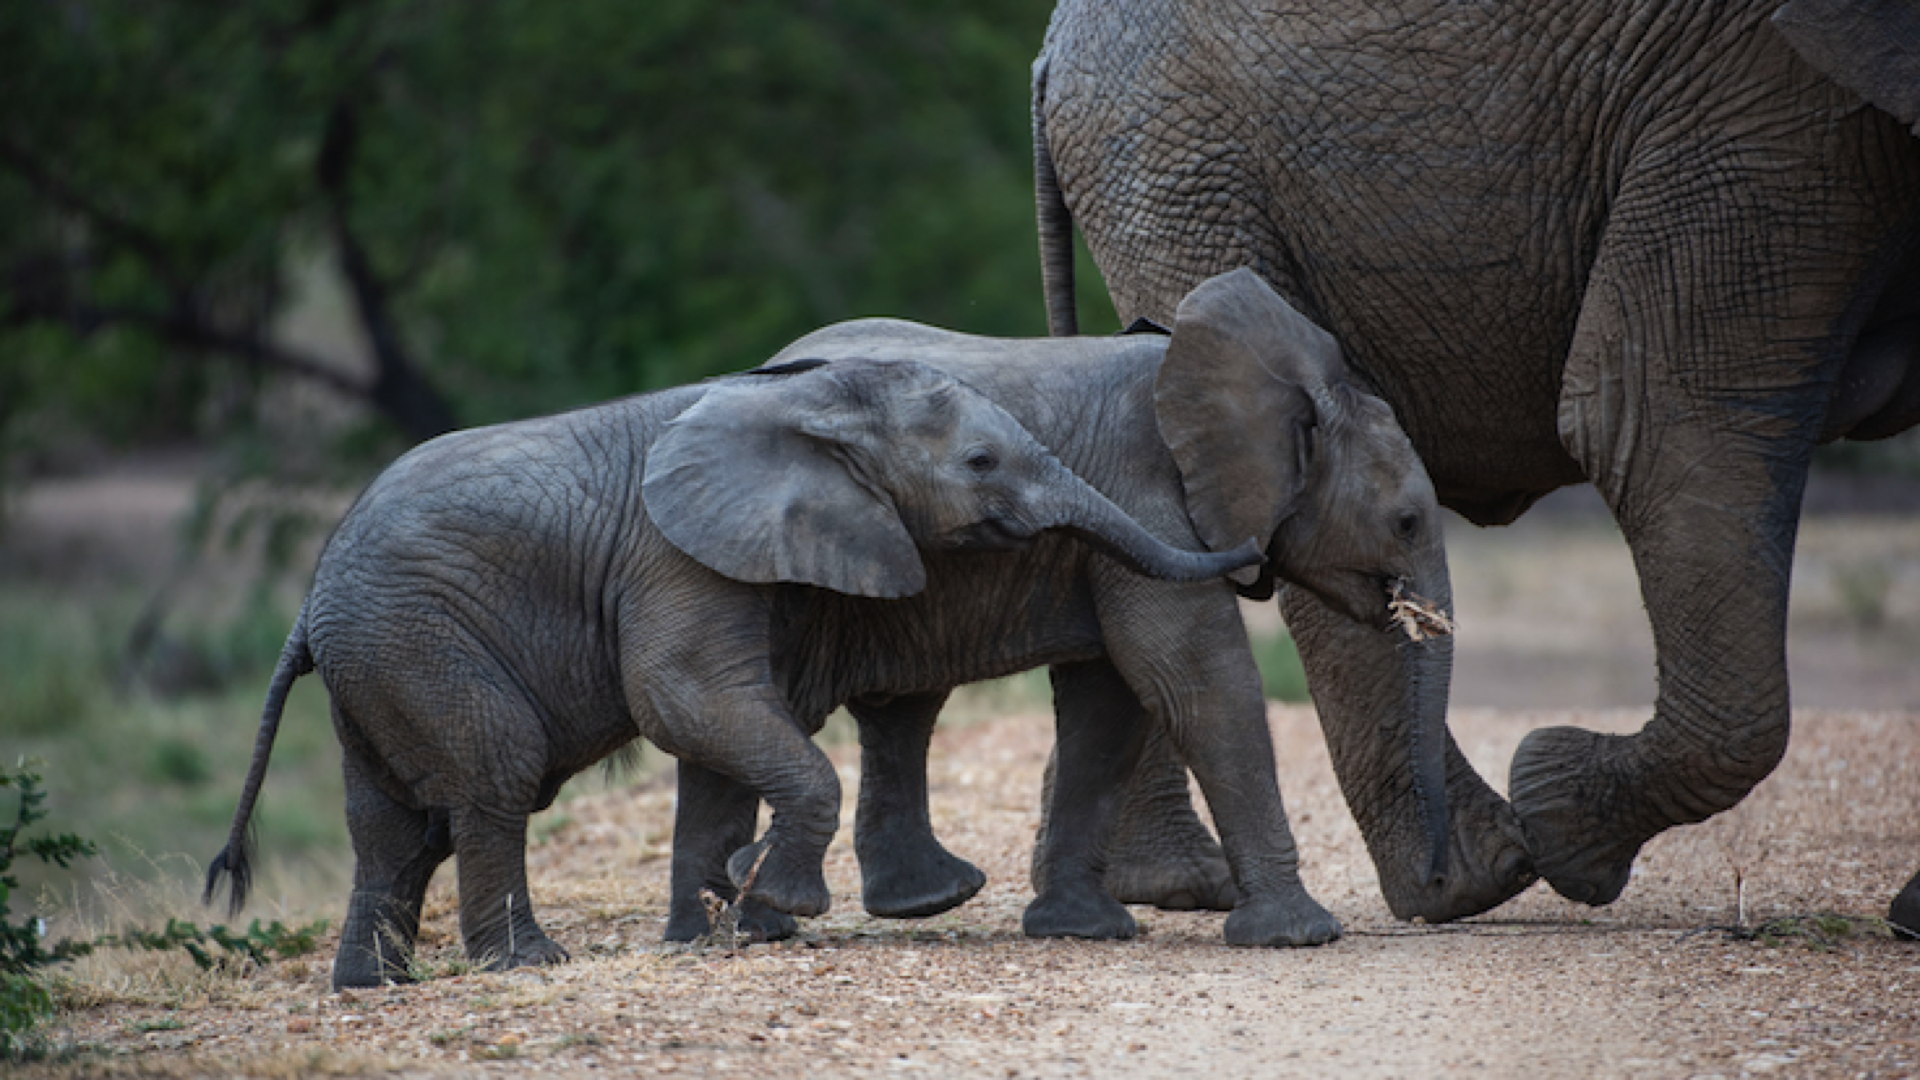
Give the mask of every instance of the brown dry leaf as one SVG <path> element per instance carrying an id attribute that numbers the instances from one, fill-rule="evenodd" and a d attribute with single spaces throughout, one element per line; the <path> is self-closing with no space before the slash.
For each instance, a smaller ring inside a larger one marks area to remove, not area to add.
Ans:
<path id="1" fill-rule="evenodd" d="M 1436 637 L 1451 635 L 1455 628 L 1451 619 L 1431 601 L 1405 590 L 1405 580 L 1396 580 L 1392 587 L 1392 595 L 1388 607 L 1391 617 L 1396 620 L 1412 641 L 1419 642 L 1430 636 Z"/>

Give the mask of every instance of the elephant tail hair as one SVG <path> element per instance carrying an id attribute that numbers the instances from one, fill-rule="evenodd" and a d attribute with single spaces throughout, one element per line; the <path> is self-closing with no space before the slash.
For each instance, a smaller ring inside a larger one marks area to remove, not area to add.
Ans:
<path id="1" fill-rule="evenodd" d="M 291 686 L 297 678 L 315 669 L 308 643 L 306 606 L 303 604 L 281 653 L 276 670 L 269 685 L 247 778 L 239 801 L 227 845 L 209 864 L 202 903 L 210 904 L 223 876 L 231 879 L 228 914 L 236 916 L 243 907 L 251 884 L 254 841 L 251 820 Z"/>
<path id="2" fill-rule="evenodd" d="M 1036 208 L 1043 284 L 1050 334 L 1056 337 L 1074 336 L 1078 333 L 1077 314 L 1075 303 L 1075 278 L 1072 216 L 1065 200 L 1053 162 L 1046 130 L 1045 116 L 1048 58 L 1044 52 L 1034 64 L 1031 101 Z"/>

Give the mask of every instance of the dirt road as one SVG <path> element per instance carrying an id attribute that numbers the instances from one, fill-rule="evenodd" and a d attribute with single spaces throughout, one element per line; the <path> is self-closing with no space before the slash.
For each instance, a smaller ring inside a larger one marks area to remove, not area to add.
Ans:
<path id="1" fill-rule="evenodd" d="M 1911 714 L 1804 714 L 1785 765 L 1734 813 L 1650 843 L 1624 899 L 1607 909 L 1583 909 L 1537 887 L 1487 917 L 1436 929 L 1395 923 L 1385 910 L 1352 821 L 1339 799 L 1311 711 L 1281 706 L 1272 714 L 1284 788 L 1313 892 L 1346 924 L 1348 937 L 1325 948 L 1291 951 L 1232 950 L 1218 941 L 1220 915 L 1139 912 L 1145 936 L 1128 943 L 1028 942 L 1018 932 L 1039 777 L 1050 738 L 1042 716 L 1012 717 L 940 734 L 934 771 L 935 824 L 948 844 L 989 872 L 989 888 L 961 910 L 917 924 L 870 919 L 861 912 L 846 820 L 829 865 L 836 910 L 807 923 L 805 941 L 737 950 L 669 951 L 660 947 L 672 791 L 665 784 L 571 802 L 533 857 L 535 902 L 576 961 L 535 973 L 442 975 L 416 987 L 330 995 L 324 958 L 284 963 L 245 978 L 197 978 L 185 964 L 123 974 L 110 1003 L 67 1015 L 65 1037 L 99 1049 L 69 1065 L 27 1071 L 193 1075 L 461 1072 L 745 1076 L 1612 1076 L 1905 1076 L 1920 1071 L 1920 945 L 1853 935 L 1824 948 L 1784 930 L 1778 944 L 1736 940 L 1714 927 L 1736 923 L 1736 873 L 1744 882 L 1745 925 L 1820 912 L 1876 916 L 1920 855 L 1912 794 L 1920 791 L 1920 751 Z M 1511 748 L 1531 725 L 1569 720 L 1614 730 L 1639 724 L 1639 713 L 1544 714 L 1469 709 L 1454 721 L 1462 746 L 1497 785 Z M 430 969 L 447 972 L 457 957 L 457 918 L 444 880 L 432 898 L 423 953 Z M 848 791 L 858 779 L 842 751 Z"/>

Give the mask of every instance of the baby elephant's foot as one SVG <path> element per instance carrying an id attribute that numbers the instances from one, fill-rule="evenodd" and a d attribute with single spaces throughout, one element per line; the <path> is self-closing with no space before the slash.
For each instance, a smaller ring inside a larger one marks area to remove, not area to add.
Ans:
<path id="1" fill-rule="evenodd" d="M 1342 935 L 1341 923 L 1300 887 L 1294 887 L 1279 894 L 1248 899 L 1235 908 L 1225 920 L 1224 937 L 1229 945 L 1263 947 L 1292 947 L 1321 945 L 1335 940 Z"/>
<path id="2" fill-rule="evenodd" d="M 1099 886 L 1070 889 L 1051 889 L 1030 903 L 1023 916 L 1023 932 L 1031 938 L 1077 938 L 1093 940 L 1125 940 L 1134 938 L 1138 931 L 1137 923 L 1127 909 Z"/>
<path id="3" fill-rule="evenodd" d="M 727 869 L 730 878 L 749 900 L 757 900 L 774 910 L 796 916 L 812 916 L 826 913 L 831 901 L 819 857 L 808 858 L 788 853 L 796 850 L 797 845 L 776 845 L 769 849 L 769 841 L 763 840 L 739 849 L 729 859 Z"/>
<path id="4" fill-rule="evenodd" d="M 872 915 L 890 918 L 916 918 L 936 915 L 956 907 L 973 897 L 985 885 L 986 877 L 976 866 L 935 844 L 890 852 L 869 851 L 861 858 L 863 907 Z"/>

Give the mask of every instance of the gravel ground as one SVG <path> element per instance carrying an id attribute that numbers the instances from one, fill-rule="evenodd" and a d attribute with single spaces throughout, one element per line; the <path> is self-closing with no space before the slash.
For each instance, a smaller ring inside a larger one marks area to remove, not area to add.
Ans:
<path id="1" fill-rule="evenodd" d="M 332 995 L 325 958 L 286 962 L 245 977 L 200 978 L 180 961 L 76 974 L 100 1001 L 64 1014 L 62 1038 L 91 1048 L 68 1062 L 28 1067 L 24 1075 L 254 1075 L 521 1072 L 775 1076 L 1355 1076 L 1908 1076 L 1920 1071 L 1920 946 L 1872 936 L 1872 923 L 1920 853 L 1911 795 L 1920 789 L 1920 755 L 1911 714 L 1804 713 L 1785 765 L 1733 813 L 1650 843 L 1624 898 L 1607 909 L 1573 906 L 1539 885 L 1487 917 L 1438 928 L 1395 923 L 1385 910 L 1357 832 L 1336 791 L 1311 710 L 1277 706 L 1272 715 L 1284 787 L 1312 890 L 1346 925 L 1348 937 L 1317 950 L 1239 950 L 1219 942 L 1220 915 L 1138 911 L 1145 934 L 1127 943 L 1028 942 L 1018 930 L 1049 724 L 1039 715 L 1007 717 L 940 733 L 933 773 L 935 823 L 946 843 L 988 871 L 988 888 L 960 910 L 919 923 L 876 920 L 861 913 L 847 819 L 829 861 L 835 911 L 806 923 L 804 940 L 728 951 L 663 949 L 670 784 L 570 801 L 532 855 L 535 897 L 547 926 L 575 955 L 565 967 L 498 975 L 457 973 L 457 917 L 444 879 L 431 898 L 422 955 L 441 975 L 414 987 Z M 1534 713 L 1466 709 L 1454 722 L 1464 749 L 1497 785 L 1512 747 L 1531 726 L 1570 721 L 1617 731 L 1639 724 L 1639 713 Z M 1774 942 L 1740 939 L 1725 928 L 1825 912 L 1861 918 L 1828 945 L 1782 928 Z M 849 792 L 857 779 L 852 754 L 840 751 Z"/>

